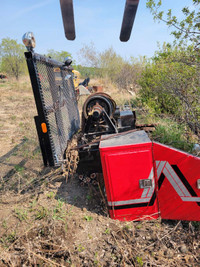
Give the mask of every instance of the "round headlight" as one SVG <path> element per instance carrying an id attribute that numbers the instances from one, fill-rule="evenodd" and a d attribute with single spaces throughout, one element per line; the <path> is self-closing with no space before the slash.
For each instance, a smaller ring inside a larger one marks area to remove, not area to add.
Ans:
<path id="1" fill-rule="evenodd" d="M 28 32 L 23 35 L 22 40 L 28 51 L 32 51 L 36 44 L 35 39 L 35 38 L 32 32 Z"/>

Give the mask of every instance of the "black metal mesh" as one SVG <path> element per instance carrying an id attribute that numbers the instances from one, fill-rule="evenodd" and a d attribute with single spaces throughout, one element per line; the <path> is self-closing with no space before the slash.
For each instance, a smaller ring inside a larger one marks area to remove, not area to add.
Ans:
<path id="1" fill-rule="evenodd" d="M 80 127 L 80 124 L 78 108 L 75 93 L 73 81 L 72 71 L 63 67 L 61 63 L 57 62 L 41 56 L 37 55 L 34 59 L 34 63 L 37 75 L 38 82 L 40 90 L 40 94 L 44 109 L 45 113 L 46 120 L 50 138 L 51 146 L 53 153 L 55 166 L 60 165 L 63 160 L 64 151 L 67 147 L 67 142 L 72 138 L 73 134 L 77 132 Z"/>

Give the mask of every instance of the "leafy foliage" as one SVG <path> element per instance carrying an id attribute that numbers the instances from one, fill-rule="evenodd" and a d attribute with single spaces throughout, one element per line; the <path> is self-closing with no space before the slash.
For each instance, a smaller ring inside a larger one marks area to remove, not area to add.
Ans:
<path id="1" fill-rule="evenodd" d="M 105 78 L 106 80 L 110 80 L 118 86 L 118 88 L 127 90 L 135 84 L 140 75 L 142 70 L 144 66 L 145 58 L 140 58 L 140 60 L 136 60 L 132 57 L 128 60 L 126 60 L 118 54 L 117 54 L 115 50 L 111 47 L 107 49 L 102 52 L 98 52 L 95 47 L 93 43 L 89 45 L 85 45 L 80 51 L 80 58 L 82 63 L 85 67 L 78 65 L 76 70 L 79 70 L 82 76 L 99 77 Z"/>
<path id="2" fill-rule="evenodd" d="M 79 65 L 77 65 L 73 67 L 75 68 L 75 69 L 81 73 L 81 77 L 84 78 L 88 77 L 92 78 L 101 76 L 101 70 L 100 68 L 90 67 Z"/>
<path id="3" fill-rule="evenodd" d="M 192 46 L 185 48 L 175 47 L 173 48 L 169 45 L 165 45 L 155 55 L 151 62 L 147 64 L 145 69 L 142 74 L 140 81 L 141 88 L 140 95 L 143 103 L 147 104 L 155 112 L 159 114 L 164 113 L 173 115 L 180 121 L 184 121 L 194 133 L 200 137 L 200 110 L 199 106 L 200 102 L 200 82 L 199 78 L 200 72 L 200 64 L 198 56 Z"/>
<path id="4" fill-rule="evenodd" d="M 61 52 L 57 51 L 53 50 L 55 49 L 51 49 L 47 51 L 47 55 L 45 56 L 51 57 L 51 58 L 61 62 L 64 62 L 66 57 L 70 57 L 72 60 L 72 56 L 69 52 L 65 51 L 59 51 Z M 75 62 L 72 63 L 75 64 Z"/>
<path id="5" fill-rule="evenodd" d="M 0 48 L 1 70 L 2 71 L 10 75 L 15 77 L 18 81 L 20 75 L 21 75 L 27 72 L 26 64 L 24 56 L 25 47 L 21 44 L 18 44 L 17 41 L 9 38 L 4 38 L 0 44 Z"/>
<path id="6" fill-rule="evenodd" d="M 200 46 L 200 12 L 199 8 L 200 4 L 200 0 L 191 0 L 191 6 L 189 7 L 183 7 L 182 9 L 182 13 L 184 18 L 180 21 L 177 16 L 173 15 L 173 11 L 169 8 L 167 12 L 165 12 L 161 10 L 162 4 L 162 0 L 147 0 L 146 6 L 149 8 L 154 17 L 155 20 L 162 21 L 166 23 L 169 27 L 173 27 L 172 35 L 174 35 L 176 41 L 180 44 L 190 41 L 192 43 L 193 43 L 196 49 Z"/>

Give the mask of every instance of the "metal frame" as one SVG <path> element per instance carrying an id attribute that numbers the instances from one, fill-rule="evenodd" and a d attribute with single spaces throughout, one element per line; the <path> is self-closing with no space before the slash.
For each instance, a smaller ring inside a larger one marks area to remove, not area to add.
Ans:
<path id="1" fill-rule="evenodd" d="M 47 126 L 47 121 L 46 121 L 44 109 L 41 98 L 40 93 L 39 83 L 37 77 L 37 73 L 35 67 L 35 65 L 33 59 L 34 57 L 32 52 L 25 52 L 25 55 L 29 72 L 34 96 L 38 114 L 39 115 L 34 117 L 37 131 L 40 144 L 41 152 L 42 152 L 43 160 L 45 166 L 54 166 L 53 154 L 51 146 L 50 138 L 49 133 L 43 134 L 42 130 L 41 129 L 41 123 L 44 122 Z"/>
<path id="2" fill-rule="evenodd" d="M 72 138 L 73 134 L 79 129 L 80 125 L 77 103 L 75 97 L 75 92 L 72 77 L 70 79 L 69 84 L 66 80 L 65 74 L 72 72 L 72 68 L 64 66 L 62 63 L 33 52 L 25 52 L 25 55 L 29 72 L 38 115 L 34 117 L 44 164 L 46 166 L 60 166 L 64 160 L 64 153 L 67 147 L 68 140 Z M 60 68 L 60 81 L 57 81 L 55 75 L 54 68 Z M 40 76 L 39 70 L 45 72 L 45 82 L 43 82 Z M 47 132 L 42 132 L 41 123 L 45 123 L 47 127 Z M 75 114 L 71 115 L 69 110 L 71 101 L 73 106 Z M 66 113 L 69 118 L 68 127 L 66 127 L 66 118 L 64 117 Z M 46 96 L 44 85 L 46 81 L 47 86 L 46 90 L 48 91 Z M 47 107 L 46 101 L 51 101 L 50 106 Z M 47 94 L 51 98 L 47 100 Z M 60 98 L 61 94 L 63 99 L 61 102 Z M 53 117 L 53 121 L 49 120 Z M 51 131 L 53 127 L 54 132 Z"/>

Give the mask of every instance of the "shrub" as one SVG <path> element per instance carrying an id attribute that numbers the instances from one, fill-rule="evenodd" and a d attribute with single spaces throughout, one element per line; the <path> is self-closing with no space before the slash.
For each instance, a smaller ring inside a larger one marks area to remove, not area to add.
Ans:
<path id="1" fill-rule="evenodd" d="M 200 82 L 199 78 L 200 72 L 200 64 L 198 56 L 194 52 L 192 47 L 184 48 L 166 46 L 164 45 L 161 51 L 157 52 L 155 56 L 150 63 L 147 64 L 145 69 L 142 74 L 139 83 L 141 87 L 140 93 L 141 101 L 151 107 L 155 112 L 160 114 L 162 113 L 174 115 L 178 120 L 184 120 L 189 128 L 200 138 L 200 110 L 199 106 L 200 102 Z"/>

